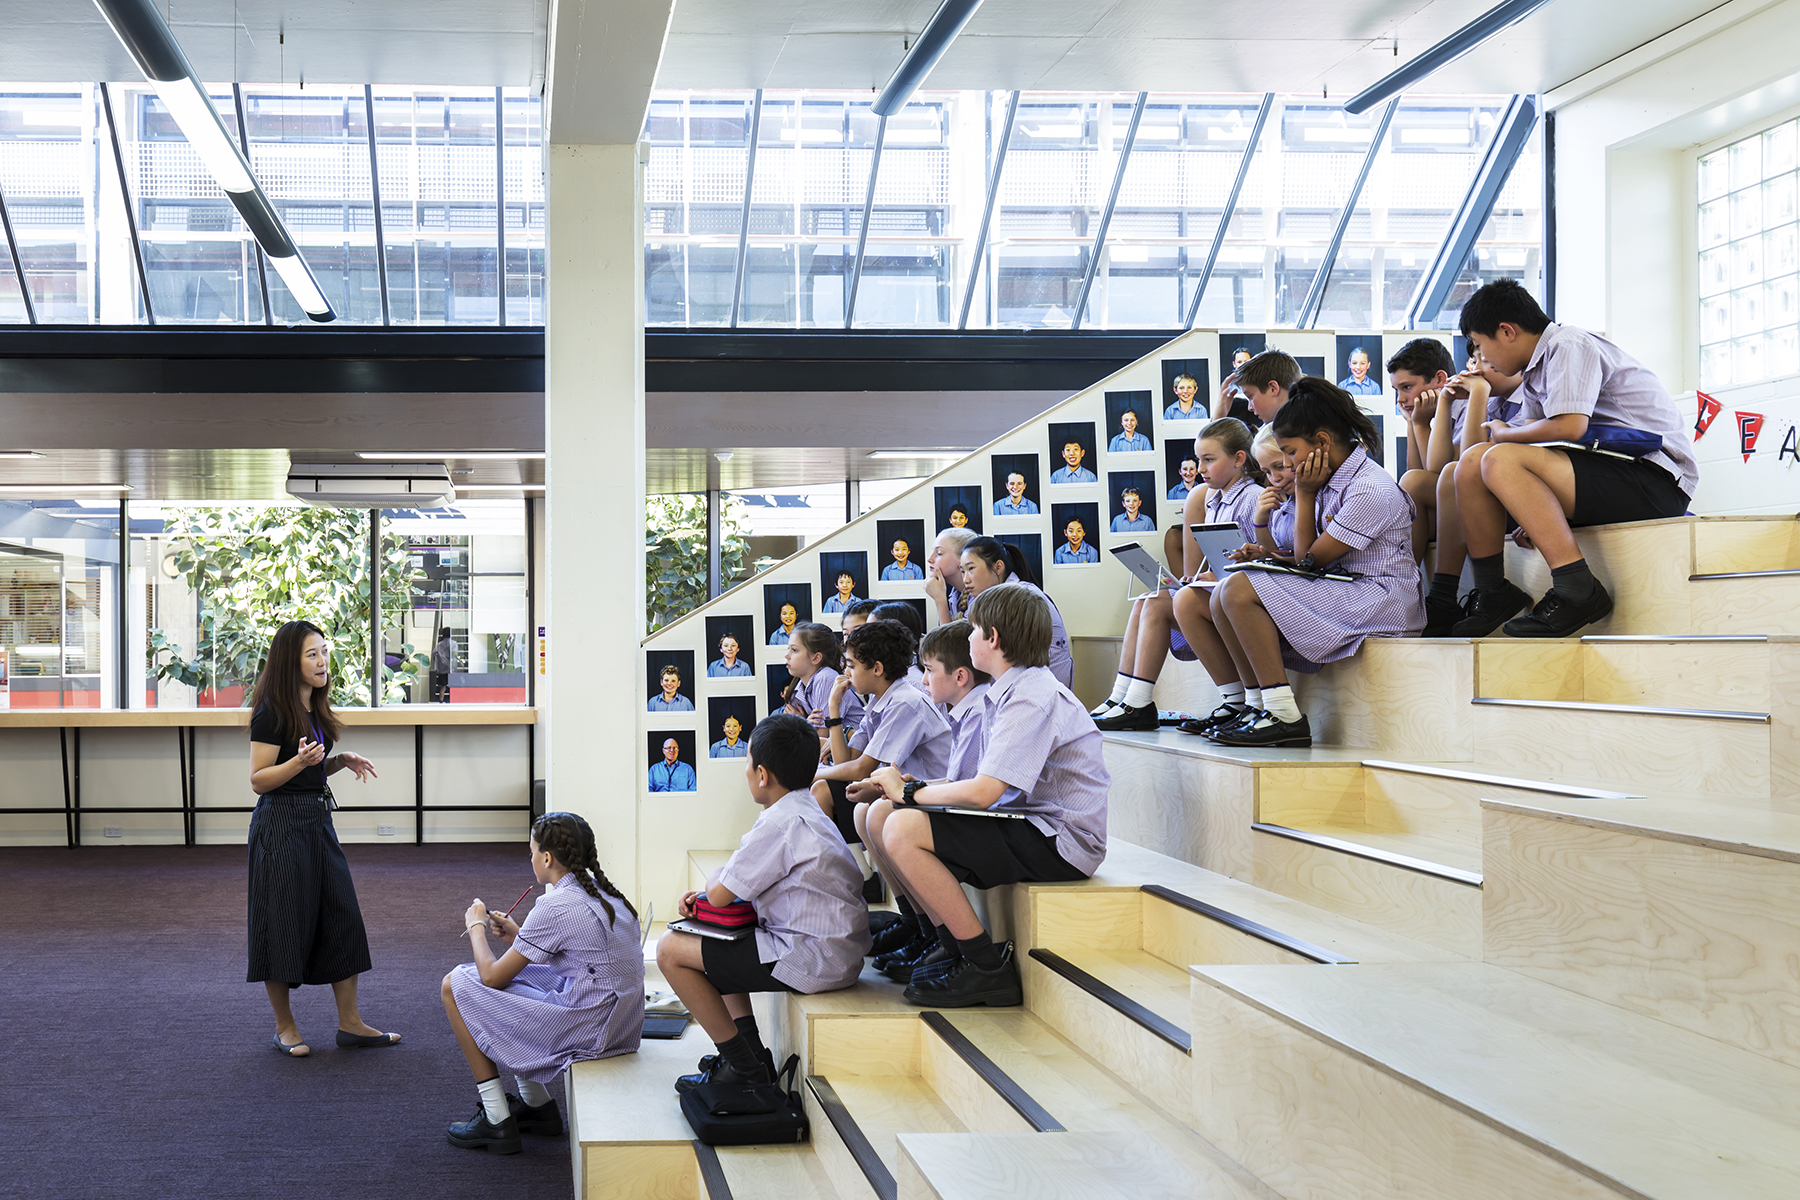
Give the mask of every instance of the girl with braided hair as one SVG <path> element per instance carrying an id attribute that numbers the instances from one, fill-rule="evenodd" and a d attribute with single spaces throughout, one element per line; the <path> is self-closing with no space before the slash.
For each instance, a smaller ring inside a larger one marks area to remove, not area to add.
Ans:
<path id="1" fill-rule="evenodd" d="M 642 940 L 636 910 L 599 867 L 593 831 L 582 817 L 564 811 L 539 816 L 529 832 L 533 876 L 547 888 L 522 923 L 489 911 L 478 897 L 464 915 L 464 934 L 472 936 L 473 962 L 456 967 L 442 979 L 442 998 L 449 1021 L 476 1080 L 481 1103 L 472 1119 L 450 1125 L 446 1134 L 453 1145 L 505 1154 L 520 1152 L 522 1133 L 561 1134 L 560 1110 L 544 1086 L 572 1062 L 636 1052 L 642 1033 L 645 1003 Z M 520 1096 L 506 1094 L 497 1061 L 515 1072 Z M 513 942 L 496 961 L 489 935 Z"/>

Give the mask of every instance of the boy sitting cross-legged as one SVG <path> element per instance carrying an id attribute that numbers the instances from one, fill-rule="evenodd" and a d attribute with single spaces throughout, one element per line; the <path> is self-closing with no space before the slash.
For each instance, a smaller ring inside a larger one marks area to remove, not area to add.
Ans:
<path id="1" fill-rule="evenodd" d="M 1069 881 L 1089 877 L 1105 857 L 1108 778 L 1099 732 L 1081 704 L 1049 671 L 1050 610 L 1042 594 L 1021 585 L 1002 584 L 981 591 L 969 607 L 971 664 L 994 678 L 983 701 L 983 746 L 972 777 L 946 783 L 899 782 L 888 772 L 881 782 L 892 811 L 880 819 L 882 852 L 896 884 L 955 944 L 963 959 L 939 973 L 915 971 L 904 998 L 929 1007 L 1021 1004 L 1021 980 L 1011 941 L 996 948 L 961 890 L 961 883 L 984 889 L 1007 883 Z M 917 806 L 968 809 L 968 813 L 919 812 Z"/>
<path id="2" fill-rule="evenodd" d="M 745 772 L 751 798 L 764 810 L 704 893 L 708 902 L 722 907 L 742 898 L 756 906 L 758 921 L 754 936 L 727 941 L 680 932 L 665 933 L 657 948 L 657 963 L 667 981 L 718 1048 L 719 1054 L 696 1074 L 679 1078 L 678 1091 L 703 1083 L 768 1082 L 772 1079 L 748 994 L 760 991 L 826 992 L 854 984 L 870 944 L 862 876 L 846 844 L 806 791 L 816 766 L 818 738 L 808 721 L 791 714 L 776 714 L 758 723 L 751 734 Z M 689 892 L 678 902 L 678 916 L 691 918 L 698 893 Z"/>

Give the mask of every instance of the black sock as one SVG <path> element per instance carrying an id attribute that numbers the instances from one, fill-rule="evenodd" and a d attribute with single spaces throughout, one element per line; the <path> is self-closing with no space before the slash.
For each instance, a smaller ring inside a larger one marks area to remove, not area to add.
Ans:
<path id="1" fill-rule="evenodd" d="M 741 1033 L 716 1046 L 721 1058 L 742 1074 L 754 1077 L 760 1077 L 763 1069 L 757 1052 L 758 1048 L 743 1034 Z"/>
<path id="2" fill-rule="evenodd" d="M 959 945 L 956 938 L 952 935 L 947 926 L 940 925 L 935 927 L 936 935 L 940 943 L 947 948 L 955 952 L 960 953 Z"/>
<path id="3" fill-rule="evenodd" d="M 754 1014 L 734 1019 L 739 1035 L 748 1041 L 754 1050 L 760 1051 L 763 1047 L 760 1037 L 760 1032 Z"/>
<path id="4" fill-rule="evenodd" d="M 1591 599 L 1599 585 L 1583 558 L 1552 570 L 1552 590 L 1556 591 L 1573 601 L 1584 602 Z"/>
<path id="5" fill-rule="evenodd" d="M 1460 575 L 1440 573 L 1433 574 L 1428 600 L 1455 604 Z"/>
<path id="6" fill-rule="evenodd" d="M 1468 561 L 1476 590 L 1484 591 L 1497 590 L 1505 584 L 1504 565 L 1504 553 L 1500 552 L 1486 557 L 1469 556 Z"/>
<path id="7" fill-rule="evenodd" d="M 917 922 L 918 913 L 905 895 L 895 892 L 896 909 L 903 920 Z"/>
<path id="8" fill-rule="evenodd" d="M 984 930 L 972 939 L 958 939 L 957 945 L 963 956 L 977 967 L 987 970 L 1000 968 L 1002 961 L 1001 952 L 993 943 L 988 933 Z"/>

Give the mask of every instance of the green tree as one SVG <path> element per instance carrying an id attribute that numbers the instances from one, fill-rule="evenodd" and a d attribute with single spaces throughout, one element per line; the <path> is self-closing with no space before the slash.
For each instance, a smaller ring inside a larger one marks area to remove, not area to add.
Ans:
<path id="1" fill-rule="evenodd" d="M 709 600 L 707 589 L 708 546 L 705 496 L 689 494 L 648 496 L 646 506 L 647 627 L 651 633 L 692 611 Z M 726 586 L 749 574 L 747 524 L 744 504 L 736 499 L 725 498 L 720 516 L 721 536 L 721 579 Z"/>
<path id="2" fill-rule="evenodd" d="M 174 563 L 198 599 L 198 642 L 189 649 L 183 643 L 191 633 L 150 629 L 147 656 L 156 677 L 215 692 L 236 685 L 251 686 L 262 669 L 273 633 L 287 620 L 308 619 L 325 631 L 331 642 L 331 700 L 334 705 L 365 706 L 369 703 L 370 613 L 367 512 L 308 507 L 295 508 L 208 506 L 181 509 L 165 526 L 174 543 Z M 380 588 L 390 611 L 393 597 L 410 598 L 412 566 L 403 541 L 382 539 Z M 406 687 L 429 668 L 429 659 L 405 643 L 400 666 L 382 669 L 383 702 L 403 701 Z"/>

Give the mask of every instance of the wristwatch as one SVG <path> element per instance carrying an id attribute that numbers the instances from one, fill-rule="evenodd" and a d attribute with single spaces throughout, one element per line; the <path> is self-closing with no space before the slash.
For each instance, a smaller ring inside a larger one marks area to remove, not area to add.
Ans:
<path id="1" fill-rule="evenodd" d="M 924 781 L 913 780 L 903 783 L 901 805 L 917 805 L 915 794 L 926 785 Z"/>
<path id="2" fill-rule="evenodd" d="M 844 719 L 841 717 L 836 718 L 826 717 L 823 723 L 826 728 L 838 727 L 844 725 Z"/>

